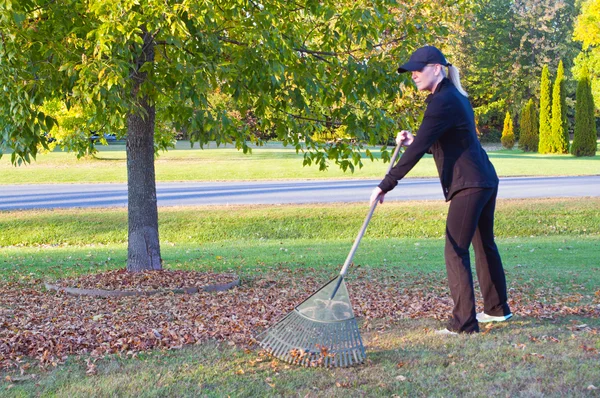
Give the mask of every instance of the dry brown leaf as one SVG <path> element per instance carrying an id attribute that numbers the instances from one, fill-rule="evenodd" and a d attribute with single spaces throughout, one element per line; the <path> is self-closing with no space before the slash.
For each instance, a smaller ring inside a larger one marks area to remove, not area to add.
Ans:
<path id="1" fill-rule="evenodd" d="M 86 375 L 96 375 L 97 373 L 97 367 L 90 358 L 86 362 L 87 367 L 86 371 Z"/>

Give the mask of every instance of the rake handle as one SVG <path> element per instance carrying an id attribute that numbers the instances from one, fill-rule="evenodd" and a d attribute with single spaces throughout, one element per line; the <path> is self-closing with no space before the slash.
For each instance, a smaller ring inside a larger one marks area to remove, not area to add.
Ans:
<path id="1" fill-rule="evenodd" d="M 331 300 L 334 297 L 338 290 L 350 264 L 363 236 L 364 236 L 365 232 L 379 200 L 375 200 L 373 204 L 371 205 L 368 213 L 356 238 L 352 247 L 340 272 L 340 277 L 339 277 L 335 288 L 331 296 Z M 393 167 L 399 152 L 401 145 L 397 145 L 390 160 L 390 164 L 386 173 L 386 176 Z"/>

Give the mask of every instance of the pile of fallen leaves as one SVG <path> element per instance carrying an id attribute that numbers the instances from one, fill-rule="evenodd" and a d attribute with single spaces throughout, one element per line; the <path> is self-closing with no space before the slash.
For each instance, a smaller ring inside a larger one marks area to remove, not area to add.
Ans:
<path id="1" fill-rule="evenodd" d="M 232 282 L 238 279 L 236 275 L 232 274 L 222 274 L 203 272 L 177 270 L 171 271 L 147 271 L 136 273 L 129 272 L 125 269 L 119 269 L 96 274 L 91 274 L 82 276 L 75 279 L 65 279 L 57 281 L 52 285 L 62 288 L 73 288 L 90 291 L 142 292 L 151 292 L 162 291 L 167 292 L 195 288 L 201 289 L 208 286 L 224 285 Z"/>
<path id="2" fill-rule="evenodd" d="M 14 282 L 0 284 L 0 368 L 20 366 L 26 358 L 36 358 L 41 366 L 55 365 L 63 361 L 67 355 L 89 353 L 95 358 L 111 353 L 131 355 L 150 349 L 173 349 L 214 339 L 237 345 L 251 345 L 255 335 L 280 319 L 302 301 L 320 288 L 326 280 L 314 276 L 310 269 L 300 273 L 296 270 L 283 269 L 243 279 L 240 286 L 221 292 L 200 292 L 193 294 L 178 294 L 166 292 L 153 295 L 115 298 L 104 298 L 69 295 L 65 293 L 45 290 L 41 281 L 31 281 L 28 285 Z M 445 278 L 439 276 L 425 275 L 408 280 L 388 278 L 375 280 L 368 274 L 356 272 L 356 277 L 347 283 L 355 314 L 358 318 L 367 321 L 362 327 L 369 327 L 370 320 L 380 320 L 388 326 L 403 318 L 424 318 L 447 319 L 452 307 Z M 550 289 L 539 291 L 525 283 L 510 291 L 510 306 L 517 315 L 536 317 L 554 317 L 563 315 L 600 316 L 600 297 L 588 297 L 581 295 L 565 295 Z M 231 274 L 219 275 L 197 272 L 160 271 L 148 278 L 139 274 L 135 282 L 117 271 L 102 274 L 90 275 L 68 281 L 60 281 L 59 285 L 101 289 L 150 289 L 201 285 L 230 280 Z"/>

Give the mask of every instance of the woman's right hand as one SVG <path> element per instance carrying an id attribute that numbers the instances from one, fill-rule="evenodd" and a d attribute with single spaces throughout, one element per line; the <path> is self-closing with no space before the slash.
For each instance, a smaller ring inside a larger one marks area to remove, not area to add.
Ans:
<path id="1" fill-rule="evenodd" d="M 380 204 L 382 204 L 384 200 L 385 193 L 379 187 L 375 187 L 372 192 L 369 202 L 369 205 L 372 206 L 375 202 L 379 201 Z"/>
<path id="2" fill-rule="evenodd" d="M 399 145 L 407 146 L 411 145 L 414 140 L 414 135 L 410 132 L 406 130 L 401 130 L 398 134 L 396 138 L 396 144 Z"/>

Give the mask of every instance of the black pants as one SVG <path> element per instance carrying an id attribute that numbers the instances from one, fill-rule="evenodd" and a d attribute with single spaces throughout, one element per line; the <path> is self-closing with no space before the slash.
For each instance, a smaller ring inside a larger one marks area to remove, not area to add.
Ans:
<path id="1" fill-rule="evenodd" d="M 484 312 L 489 315 L 500 316 L 509 314 L 510 310 L 507 301 L 506 281 L 501 259 L 494 238 L 493 227 L 497 188 L 488 189 L 471 188 L 458 192 L 451 200 L 447 217 L 445 255 L 447 273 L 451 295 L 454 302 L 453 316 L 449 323 L 448 328 L 454 331 L 471 333 L 480 331 L 476 317 L 473 281 L 470 263 L 469 248 L 472 242 L 474 247 L 476 266 L 476 271 L 484 302 Z"/>

